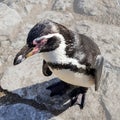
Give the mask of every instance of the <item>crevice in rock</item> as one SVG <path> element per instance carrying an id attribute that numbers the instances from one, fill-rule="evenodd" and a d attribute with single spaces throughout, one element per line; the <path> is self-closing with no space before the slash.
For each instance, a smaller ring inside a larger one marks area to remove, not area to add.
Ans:
<path id="1" fill-rule="evenodd" d="M 2 73 L 4 72 L 0 73 L 0 81 L 2 78 L 4 73 Z"/>
<path id="2" fill-rule="evenodd" d="M 57 1 L 58 0 L 54 0 L 56 1 L 53 1 L 52 10 L 55 10 L 53 9 Z"/>
<path id="3" fill-rule="evenodd" d="M 113 69 L 119 71 L 120 71 L 120 67 L 118 66 L 113 65 L 112 63 L 107 60 L 105 60 L 105 67 L 108 68 Z"/>
<path id="4" fill-rule="evenodd" d="M 107 120 L 112 120 L 112 118 L 111 114 L 110 114 L 108 109 L 107 109 L 105 104 L 101 98 L 100 104 L 101 102 L 101 106 L 102 106 L 105 113 L 106 119 Z"/>

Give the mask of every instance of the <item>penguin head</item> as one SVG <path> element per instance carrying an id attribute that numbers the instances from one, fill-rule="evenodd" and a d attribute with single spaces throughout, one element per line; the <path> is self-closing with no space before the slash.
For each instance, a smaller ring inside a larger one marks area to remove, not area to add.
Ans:
<path id="1" fill-rule="evenodd" d="M 47 52 L 52 51 L 58 48 L 60 43 L 61 43 L 61 40 L 64 40 L 64 37 L 61 32 L 61 29 L 68 29 L 63 26 L 50 20 L 45 20 L 41 22 L 36 24 L 30 31 L 28 34 L 27 38 L 26 42 L 27 41 L 25 46 L 18 52 L 14 60 L 14 63 L 12 64 L 16 65 L 20 63 L 26 59 L 27 58 L 37 53 L 43 52 Z"/>

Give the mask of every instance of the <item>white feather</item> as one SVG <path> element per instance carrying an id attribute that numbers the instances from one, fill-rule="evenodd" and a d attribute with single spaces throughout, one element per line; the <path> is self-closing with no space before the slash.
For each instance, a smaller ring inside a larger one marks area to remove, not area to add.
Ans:
<path id="1" fill-rule="evenodd" d="M 78 59 L 71 58 L 66 55 L 66 51 L 65 50 L 66 46 L 64 37 L 60 34 L 59 33 L 55 33 L 53 34 L 49 34 L 45 36 L 41 36 L 44 38 L 50 38 L 54 36 L 59 38 L 61 41 L 61 42 L 58 48 L 52 51 L 42 53 L 44 58 L 47 62 L 57 63 L 62 64 L 69 64 L 70 63 L 77 66 L 79 68 L 86 69 L 86 66 L 81 64 L 76 60 Z"/>
<path id="2" fill-rule="evenodd" d="M 62 70 L 52 69 L 54 70 L 51 69 L 55 75 L 65 82 L 66 82 L 73 85 L 87 87 L 92 87 L 90 86 L 94 85 L 95 82 L 93 81 L 95 81 L 93 77 L 90 75 L 86 75 L 82 73 L 76 73 L 67 69 L 60 69 Z"/>
<path id="3" fill-rule="evenodd" d="M 81 64 L 76 60 L 78 59 L 71 58 L 66 55 L 66 51 L 65 50 L 66 46 L 64 37 L 60 34 L 58 33 L 54 33 L 56 34 L 51 34 L 44 36 L 41 37 L 44 38 L 50 38 L 54 36 L 59 38 L 61 41 L 61 42 L 58 48 L 52 51 L 48 52 L 41 53 L 43 54 L 43 58 L 48 62 L 56 63 L 61 64 L 67 64 L 72 63 L 70 64 L 75 65 L 79 68 L 86 69 L 86 66 Z M 60 69 L 62 70 L 52 69 L 50 68 L 57 77 L 64 81 L 73 85 L 88 87 L 92 86 L 94 84 L 94 80 L 92 76 L 88 75 L 86 75 L 83 73 L 76 73 L 67 69 Z M 83 53 L 81 53 L 82 59 L 85 57 Z"/>

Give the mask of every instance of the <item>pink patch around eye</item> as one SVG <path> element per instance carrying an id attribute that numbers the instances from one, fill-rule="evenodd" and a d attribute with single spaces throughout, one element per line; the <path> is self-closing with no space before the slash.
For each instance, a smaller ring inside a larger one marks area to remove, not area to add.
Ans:
<path id="1" fill-rule="evenodd" d="M 34 39 L 33 44 L 33 45 L 37 45 L 37 43 Z"/>
<path id="2" fill-rule="evenodd" d="M 39 52 L 41 48 L 41 47 L 45 45 L 47 41 L 47 39 L 43 39 L 39 42 L 33 41 L 33 43 L 35 46 L 32 52 L 34 54 Z"/>
<path id="3" fill-rule="evenodd" d="M 39 53 L 39 49 L 37 45 L 33 50 L 33 54 L 37 53 L 38 51 Z"/>

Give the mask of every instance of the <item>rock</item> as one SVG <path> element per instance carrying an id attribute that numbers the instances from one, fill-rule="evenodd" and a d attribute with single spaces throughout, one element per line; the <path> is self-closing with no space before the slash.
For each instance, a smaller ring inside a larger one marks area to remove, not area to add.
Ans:
<path id="1" fill-rule="evenodd" d="M 90 1 L 92 0 L 74 0 L 74 4 L 73 8 L 74 6 L 74 11 L 77 13 L 88 15 L 102 15 L 103 13 L 104 11 L 105 13 L 105 9 L 106 10 L 104 6 L 102 6 L 101 1 L 95 0 Z"/>
<path id="2" fill-rule="evenodd" d="M 8 6 L 12 6 L 13 3 L 18 3 L 20 1 L 16 0 L 9 0 L 11 1 L 7 0 L 4 0 L 3 4 L 4 3 Z"/>
<path id="3" fill-rule="evenodd" d="M 26 12 L 29 13 L 30 13 L 33 7 L 33 5 L 29 4 L 31 5 L 26 5 L 25 8 Z"/>
<path id="4" fill-rule="evenodd" d="M 16 103 L 18 104 L 8 105 L 0 106 L 0 119 L 3 120 L 9 120 L 7 119 L 12 120 L 45 120 L 49 119 L 53 116 L 52 114 L 45 111 L 40 111 L 31 106 L 20 103 Z"/>
<path id="5" fill-rule="evenodd" d="M 10 41 L 8 40 L 3 40 L 5 41 L 1 41 L 1 47 L 6 48 L 10 45 Z"/>
<path id="6" fill-rule="evenodd" d="M 88 15 L 95 15 L 100 16 L 98 15 L 103 15 L 107 14 L 105 15 L 111 15 L 109 14 L 114 15 L 115 13 L 118 14 L 119 14 L 118 11 L 120 5 L 118 0 L 113 1 L 111 0 L 108 1 L 108 0 L 101 1 L 97 0 L 91 0 L 93 1 L 87 0 L 76 0 L 74 1 L 74 5 L 73 8 L 74 6 L 74 11 L 77 13 Z"/>
<path id="7" fill-rule="evenodd" d="M 0 59 L 0 76 L 3 72 L 3 61 L 4 60 Z M 1 79 L 1 75 L 0 77 Z"/>
<path id="8" fill-rule="evenodd" d="M 4 72 L 4 76 L 0 82 L 1 82 L 1 86 L 5 89 L 9 89 L 7 90 L 11 91 L 21 88 L 32 85 L 33 84 L 35 84 L 41 82 L 41 78 L 44 82 L 44 80 L 41 69 L 42 59 L 41 60 L 39 56 L 38 55 L 36 60 L 35 58 L 36 58 L 35 56 L 31 58 L 28 60 L 24 60 L 26 61 L 17 66 L 13 66 L 9 68 L 8 69 L 6 72 L 5 74 Z M 3 81 L 6 80 L 6 76 L 9 76 L 9 83 Z M 10 75 L 13 74 L 12 76 Z M 32 61 L 32 65 L 31 63 Z M 28 72 L 25 72 L 26 71 Z M 17 78 L 19 79 L 16 79 Z"/>
<path id="9" fill-rule="evenodd" d="M 120 111 L 120 107 L 119 102 L 118 102 L 120 98 L 120 94 L 118 92 L 120 87 L 120 83 L 119 79 L 120 77 L 119 73 L 120 71 L 120 67 L 116 66 L 114 66 L 108 62 L 105 61 L 105 67 L 104 65 L 105 73 L 105 77 L 104 75 L 103 80 L 101 84 L 100 93 L 101 98 L 100 102 L 103 107 L 106 117 L 107 120 L 109 119 L 113 120 L 116 119 L 114 120 L 119 120 L 120 116 L 119 112 L 117 111 Z"/>
<path id="10" fill-rule="evenodd" d="M 48 0 L 40 1 L 42 0 L 35 0 L 37 1 L 31 0 L 27 0 L 31 3 L 36 4 L 40 3 L 47 4 L 48 2 Z"/>
<path id="11" fill-rule="evenodd" d="M 18 13 L 13 9 L 9 8 L 7 5 L 0 3 L 0 19 L 1 17 L 0 23 L 0 27 L 1 25 L 0 30 L 0 36 L 10 35 L 10 34 L 15 26 L 19 24 L 22 20 Z"/>
<path id="12" fill-rule="evenodd" d="M 68 1 L 64 0 L 55 0 L 52 7 L 53 10 L 62 11 L 71 10 L 73 2 L 73 0 L 66 0 Z"/>
<path id="13" fill-rule="evenodd" d="M 93 22 L 93 20 L 101 23 L 105 23 L 109 24 L 120 25 L 120 20 L 119 22 L 120 16 L 120 7 L 119 0 L 105 0 L 101 1 L 97 0 L 74 0 L 73 6 L 74 12 L 78 14 L 83 15 L 82 17 L 81 15 L 81 20 L 84 16 L 85 18 L 85 19 L 89 19 L 90 21 L 90 18 Z M 76 17 L 78 16 L 77 14 Z M 86 15 L 87 17 L 85 17 Z"/>
<path id="14" fill-rule="evenodd" d="M 74 18 L 72 14 L 72 13 L 69 12 L 63 13 L 58 12 L 54 11 L 47 11 L 45 12 L 44 12 L 41 14 L 37 16 L 37 19 L 41 20 L 48 19 L 54 20 L 56 22 L 60 23 L 64 25 L 65 23 L 67 26 L 71 26 L 73 24 L 71 22 Z M 58 16 L 59 16 L 59 17 L 58 18 Z M 66 21 L 67 21 L 67 22 L 66 23 Z"/>
<path id="15" fill-rule="evenodd" d="M 48 8 L 48 5 L 50 1 L 48 0 L 34 0 L 36 1 L 32 0 L 28 0 L 27 2 L 31 3 L 29 4 L 41 5 L 39 6 L 43 9 Z"/>

